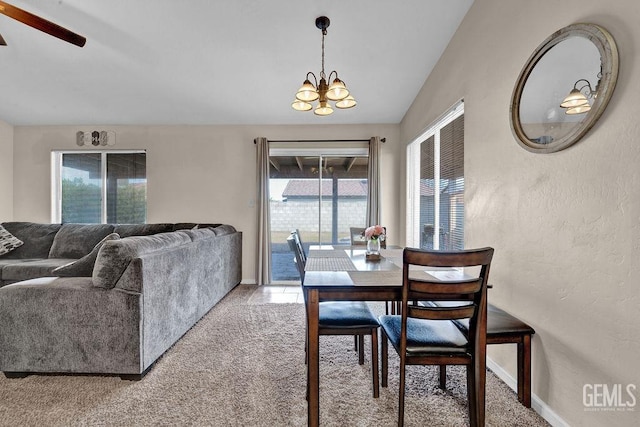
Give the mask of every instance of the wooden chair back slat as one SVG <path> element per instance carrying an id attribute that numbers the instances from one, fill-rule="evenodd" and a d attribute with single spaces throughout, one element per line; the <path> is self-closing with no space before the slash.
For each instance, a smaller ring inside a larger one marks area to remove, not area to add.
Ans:
<path id="1" fill-rule="evenodd" d="M 439 294 L 473 294 L 479 291 L 482 285 L 482 280 L 479 278 L 476 279 L 450 282 L 432 281 L 409 279 L 408 281 L 409 291 L 410 295 L 418 295 L 422 293 Z"/>
<path id="2" fill-rule="evenodd" d="M 489 264 L 491 260 L 493 252 L 488 253 L 488 250 L 493 248 L 486 248 L 463 251 L 448 252 L 444 251 L 424 251 L 406 248 L 410 250 L 403 253 L 403 261 L 410 264 L 434 267 L 464 267 L 479 266 Z"/>
<path id="3" fill-rule="evenodd" d="M 438 320 L 451 320 L 468 319 L 473 317 L 477 309 L 476 304 L 474 304 L 457 307 L 429 307 L 414 305 L 408 305 L 408 317 L 423 319 Z"/>

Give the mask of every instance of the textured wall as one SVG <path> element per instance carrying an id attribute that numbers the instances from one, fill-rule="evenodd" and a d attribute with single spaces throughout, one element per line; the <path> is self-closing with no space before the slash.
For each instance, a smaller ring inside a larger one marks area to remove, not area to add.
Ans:
<path id="1" fill-rule="evenodd" d="M 13 127 L 10 125 L 0 120 L 0 222 L 5 221 L 13 220 Z"/>
<path id="2" fill-rule="evenodd" d="M 490 245 L 496 249 L 492 271 L 490 301 L 529 322 L 537 331 L 533 345 L 533 390 L 539 407 L 575 426 L 637 425 L 640 402 L 640 370 L 637 363 L 640 350 L 640 263 L 638 258 L 640 243 L 640 152 L 637 95 L 640 91 L 638 72 L 640 68 L 640 7 L 636 0 L 602 2 L 598 0 L 544 1 L 476 0 L 401 124 L 401 142 L 407 143 L 460 97 L 465 99 L 466 247 Z M 613 98 L 600 120 L 584 139 L 567 150 L 548 155 L 532 154 L 521 148 L 512 136 L 509 123 L 510 98 L 519 73 L 531 53 L 546 37 L 564 26 L 579 22 L 592 22 L 606 27 L 616 39 L 620 55 L 619 79 Z M 592 411 L 583 404 L 583 386 L 591 384 L 635 384 L 636 409 L 632 411 Z M 515 377 L 515 350 L 509 346 L 491 346 L 488 355 Z"/>

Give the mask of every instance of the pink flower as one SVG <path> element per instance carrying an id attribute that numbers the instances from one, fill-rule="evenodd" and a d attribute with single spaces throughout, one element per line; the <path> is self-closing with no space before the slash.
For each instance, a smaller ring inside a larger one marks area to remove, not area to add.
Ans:
<path id="1" fill-rule="evenodd" d="M 385 232 L 384 228 L 380 225 L 374 225 L 376 226 L 371 226 L 365 229 L 364 235 L 366 239 L 376 239 L 380 237 L 380 236 L 384 236 Z"/>

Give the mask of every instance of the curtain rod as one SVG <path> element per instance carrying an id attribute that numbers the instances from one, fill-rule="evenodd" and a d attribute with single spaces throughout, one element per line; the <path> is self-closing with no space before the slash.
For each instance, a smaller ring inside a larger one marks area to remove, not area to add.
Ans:
<path id="1" fill-rule="evenodd" d="M 308 140 L 274 140 L 268 139 L 269 142 L 274 142 L 279 143 L 286 142 L 284 143 L 293 142 L 314 142 L 318 143 L 323 142 L 369 142 L 371 139 L 336 139 L 332 140 L 330 139 Z M 380 138 L 380 141 L 384 143 L 386 142 L 386 138 Z M 255 145 L 255 139 L 254 142 Z"/>

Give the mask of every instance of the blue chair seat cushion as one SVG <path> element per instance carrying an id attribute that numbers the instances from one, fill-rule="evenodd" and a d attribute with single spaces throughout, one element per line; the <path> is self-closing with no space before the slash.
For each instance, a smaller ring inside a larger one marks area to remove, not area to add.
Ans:
<path id="1" fill-rule="evenodd" d="M 431 320 L 407 318 L 407 353 L 415 355 L 420 354 L 455 353 L 466 353 L 468 350 L 468 341 L 465 336 L 453 322 L 449 320 Z M 384 315 L 379 317 L 379 323 L 387 335 L 389 340 L 395 348 L 400 349 L 401 329 L 401 315 Z"/>
<path id="2" fill-rule="evenodd" d="M 348 328 L 362 328 L 373 327 L 377 328 L 379 325 L 376 317 L 366 303 L 361 301 L 352 302 L 348 301 L 338 301 L 334 302 L 321 302 L 319 305 L 319 327 Z"/>

